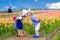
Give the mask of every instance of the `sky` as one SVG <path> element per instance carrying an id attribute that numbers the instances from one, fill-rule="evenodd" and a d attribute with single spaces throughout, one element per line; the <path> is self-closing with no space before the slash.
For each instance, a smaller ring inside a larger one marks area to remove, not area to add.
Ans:
<path id="1" fill-rule="evenodd" d="M 60 9 L 60 0 L 0 0 L 0 10 L 7 10 L 10 5 L 12 8 L 13 9 L 22 9 L 27 8 L 28 9 L 29 8 L 34 9 L 35 8 L 48 9 Z"/>

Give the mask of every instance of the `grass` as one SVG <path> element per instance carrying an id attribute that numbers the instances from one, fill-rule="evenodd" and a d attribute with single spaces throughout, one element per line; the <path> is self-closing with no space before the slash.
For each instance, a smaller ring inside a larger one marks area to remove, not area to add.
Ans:
<path id="1" fill-rule="evenodd" d="M 46 36 L 47 35 L 51 34 L 57 27 L 59 24 L 60 26 L 60 20 L 55 20 L 55 22 L 50 22 L 52 21 L 48 20 L 47 23 L 45 21 L 41 22 L 41 26 L 40 30 L 42 35 Z M 42 33 L 43 33 L 44 34 L 42 34 Z"/>

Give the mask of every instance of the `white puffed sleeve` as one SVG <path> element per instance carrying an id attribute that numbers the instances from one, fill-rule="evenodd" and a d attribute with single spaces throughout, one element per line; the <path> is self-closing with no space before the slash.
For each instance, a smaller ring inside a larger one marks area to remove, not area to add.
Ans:
<path id="1" fill-rule="evenodd" d="M 19 16 L 18 19 L 23 20 L 23 17 Z"/>

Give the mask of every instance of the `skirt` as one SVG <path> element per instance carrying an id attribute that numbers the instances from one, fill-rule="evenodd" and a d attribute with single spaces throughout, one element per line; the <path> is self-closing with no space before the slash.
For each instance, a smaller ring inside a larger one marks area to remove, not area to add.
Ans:
<path id="1" fill-rule="evenodd" d="M 35 26 L 35 30 L 39 31 L 40 27 L 40 23 L 39 23 Z"/>
<path id="2" fill-rule="evenodd" d="M 16 27 L 18 30 L 22 30 L 23 28 L 23 22 L 22 24 L 21 20 L 17 19 L 19 20 L 14 21 L 16 22 Z"/>

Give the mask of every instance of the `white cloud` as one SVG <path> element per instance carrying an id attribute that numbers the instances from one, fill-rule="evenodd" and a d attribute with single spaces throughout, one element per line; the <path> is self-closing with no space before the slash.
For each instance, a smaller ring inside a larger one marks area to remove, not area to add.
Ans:
<path id="1" fill-rule="evenodd" d="M 57 3 L 47 3 L 46 5 L 48 9 L 60 9 L 60 2 L 55 2 Z"/>
<path id="2" fill-rule="evenodd" d="M 36 3 L 38 0 L 35 0 Z"/>

